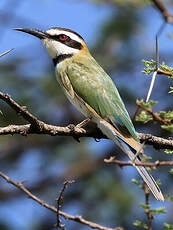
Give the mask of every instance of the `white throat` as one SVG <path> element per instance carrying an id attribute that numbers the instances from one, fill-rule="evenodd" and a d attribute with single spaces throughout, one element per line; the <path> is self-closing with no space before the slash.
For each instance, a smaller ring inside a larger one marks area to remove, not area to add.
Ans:
<path id="1" fill-rule="evenodd" d="M 79 50 L 74 48 L 69 47 L 64 44 L 63 44 L 60 42 L 53 40 L 49 39 L 46 39 L 42 40 L 42 41 L 48 52 L 51 57 L 51 58 L 55 58 L 57 56 L 65 54 L 75 54 L 79 52 Z"/>
<path id="2" fill-rule="evenodd" d="M 75 54 L 79 52 L 79 50 L 68 46 L 58 41 L 52 39 L 46 38 L 42 40 L 42 41 L 45 47 L 48 51 L 48 52 L 51 57 L 51 58 L 55 58 L 57 56 L 67 54 Z M 68 36 L 72 39 L 76 41 L 81 43 L 81 40 L 77 35 L 67 31 L 62 31 L 57 29 L 53 29 L 53 28 L 46 31 L 47 33 L 53 36 L 57 36 L 61 34 L 64 34 Z"/>

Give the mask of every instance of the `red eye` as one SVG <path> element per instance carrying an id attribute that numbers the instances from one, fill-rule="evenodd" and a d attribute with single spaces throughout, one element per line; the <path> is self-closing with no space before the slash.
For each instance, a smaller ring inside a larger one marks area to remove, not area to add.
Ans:
<path id="1" fill-rule="evenodd" d="M 64 34 L 60 34 L 59 37 L 60 40 L 63 41 L 67 40 L 68 36 Z"/>

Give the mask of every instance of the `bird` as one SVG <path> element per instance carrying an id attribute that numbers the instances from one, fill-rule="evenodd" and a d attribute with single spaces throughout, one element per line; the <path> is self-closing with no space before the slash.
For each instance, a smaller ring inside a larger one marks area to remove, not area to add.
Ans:
<path id="1" fill-rule="evenodd" d="M 149 172 L 142 166 L 137 166 L 136 163 L 140 163 L 141 161 L 139 153 L 143 151 L 143 147 L 138 138 L 136 131 L 119 93 L 111 77 L 107 74 L 90 53 L 85 41 L 80 34 L 70 29 L 59 27 L 53 27 L 45 31 L 36 29 L 24 28 L 13 28 L 15 30 L 27 33 L 40 39 L 52 59 L 55 69 L 56 78 L 70 102 L 87 118 L 91 121 L 97 124 L 97 126 L 107 138 L 112 140 L 130 159 L 133 165 L 137 170 L 157 200 L 164 201 L 164 198 L 160 189 L 156 182 Z"/>

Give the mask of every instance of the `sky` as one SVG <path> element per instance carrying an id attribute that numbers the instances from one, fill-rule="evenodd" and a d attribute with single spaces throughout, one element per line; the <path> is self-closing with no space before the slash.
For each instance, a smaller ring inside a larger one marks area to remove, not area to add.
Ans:
<path id="1" fill-rule="evenodd" d="M 86 0 L 10 0 L 0 0 L 0 14 L 5 11 L 9 11 L 9 15 L 10 22 L 5 19 L 0 22 L 0 35 L 1 33 L 0 42 L 1 46 L 0 49 L 0 53 L 12 48 L 16 49 L 8 57 L 4 57 L 3 61 L 7 61 L 9 57 L 22 55 L 36 57 L 42 62 L 42 58 L 45 60 L 49 60 L 47 54 L 44 49 L 40 44 L 39 40 L 29 35 L 12 30 L 12 28 L 21 27 L 36 28 L 45 30 L 51 27 L 58 26 L 72 29 L 83 36 L 89 46 L 94 42 L 95 42 L 100 31 L 99 30 L 100 25 L 111 15 L 112 7 L 104 4 L 93 4 Z M 4 218 L 6 216 L 10 216 L 13 228 L 25 230 L 25 224 L 24 220 L 29 222 L 35 218 L 29 210 L 38 205 L 26 198 L 23 206 L 21 201 L 18 200 L 11 203 L 11 210 L 15 209 L 17 202 L 18 206 L 18 213 L 11 212 L 8 207 L 4 207 L 4 211 L 0 218 Z M 159 27 L 161 22 L 160 15 L 151 8 L 148 12 L 148 17 L 146 20 L 146 27 L 148 26 L 147 21 L 148 23 L 153 16 L 153 21 L 146 32 L 145 37 L 143 33 L 143 45 L 142 49 L 148 48 L 148 44 L 151 43 L 151 49 L 153 49 L 154 37 L 155 33 Z M 160 50 L 170 49 L 172 46 L 172 41 L 165 36 L 162 36 L 159 41 L 160 43 Z M 35 64 L 35 68 L 30 73 L 40 71 L 40 67 L 38 68 Z M 44 211 L 39 206 L 38 211 L 44 215 Z M 28 208 L 28 211 L 24 209 L 26 204 Z M 22 215 L 23 219 L 18 217 Z M 154 57 L 154 49 L 152 58 Z M 15 219 L 15 227 L 13 224 Z"/>
<path id="2" fill-rule="evenodd" d="M 11 19 L 11 22 L 7 27 L 3 21 L 6 32 L 2 40 L 1 36 L 1 45 L 3 49 L 7 49 L 13 47 L 19 47 L 26 44 L 30 41 L 35 39 L 30 37 L 26 40 L 23 35 L 20 35 L 10 29 L 18 27 L 25 27 L 42 29 L 44 30 L 55 26 L 64 27 L 72 29 L 76 31 L 84 37 L 87 43 L 93 41 L 93 35 L 99 31 L 97 29 L 104 19 L 106 17 L 111 13 L 111 7 L 103 4 L 99 5 L 97 4 L 93 4 L 87 1 L 73 0 L 31 0 L 29 1 L 23 0 L 19 2 L 17 8 L 12 16 L 12 18 L 16 15 L 18 19 L 14 21 Z M 0 5 L 0 10 L 5 10 L 7 3 L 6 5 L 7 0 L 1 0 Z M 15 0 L 11 0 L 12 3 Z"/>

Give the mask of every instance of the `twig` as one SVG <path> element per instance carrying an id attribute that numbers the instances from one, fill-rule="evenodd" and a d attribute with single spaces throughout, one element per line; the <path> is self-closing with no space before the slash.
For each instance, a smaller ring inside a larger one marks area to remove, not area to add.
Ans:
<path id="1" fill-rule="evenodd" d="M 19 189 L 27 195 L 27 196 L 35 201 L 44 207 L 55 213 L 57 213 L 57 208 L 47 203 L 40 199 L 29 191 L 29 190 L 24 187 L 22 182 L 16 182 L 11 179 L 11 178 L 4 174 L 5 173 L 0 172 L 0 177 L 2 177 L 7 183 L 11 184 Z M 63 216 L 66 220 L 71 220 L 88 226 L 91 228 L 95 229 L 104 230 L 122 230 L 124 229 L 120 227 L 116 228 L 113 228 L 105 227 L 101 225 L 95 223 L 87 220 L 82 217 L 83 216 L 73 216 L 61 211 L 59 211 L 59 215 Z"/>
<path id="2" fill-rule="evenodd" d="M 141 109 L 146 111 L 151 114 L 156 121 L 158 121 L 163 124 L 166 125 L 172 124 L 173 123 L 169 121 L 165 119 L 164 119 L 156 113 L 154 112 L 149 108 L 147 108 L 140 104 L 139 100 L 137 98 L 136 103 Z"/>
<path id="3" fill-rule="evenodd" d="M 155 168 L 159 166 L 164 166 L 166 165 L 171 166 L 173 165 L 173 161 L 158 161 L 157 159 L 157 161 L 150 163 L 152 162 L 145 162 L 135 163 L 136 166 L 143 166 L 148 167 Z M 120 167 L 129 166 L 133 166 L 132 162 L 128 162 L 117 160 L 113 157 L 108 158 L 110 159 L 104 159 L 104 162 L 108 164 L 116 164 L 120 166 Z"/>
<path id="4" fill-rule="evenodd" d="M 161 0 L 151 0 L 155 6 L 161 13 L 165 21 L 169 23 L 173 23 L 173 14 L 170 13 L 162 2 Z"/>
<path id="5" fill-rule="evenodd" d="M 65 226 L 61 224 L 61 222 L 59 212 L 61 208 L 63 201 L 63 194 L 65 190 L 66 189 L 68 184 L 70 183 L 70 184 L 74 182 L 75 181 L 68 181 L 68 180 L 64 182 L 63 187 L 61 190 L 59 195 L 57 199 L 56 198 L 57 204 L 57 210 L 56 214 L 57 220 L 56 227 L 61 229 L 64 230 L 65 230 Z"/>
<path id="6" fill-rule="evenodd" d="M 150 193 L 148 188 L 146 184 L 144 182 L 143 187 L 143 188 L 145 195 L 145 203 L 147 207 L 145 208 L 145 212 L 147 216 L 148 222 L 148 230 L 152 230 L 152 224 L 153 216 L 150 211 L 150 207 L 149 200 Z"/>
<path id="7" fill-rule="evenodd" d="M 171 72 L 166 71 L 159 69 L 157 70 L 157 74 L 161 74 L 169 76 L 172 76 Z"/>

